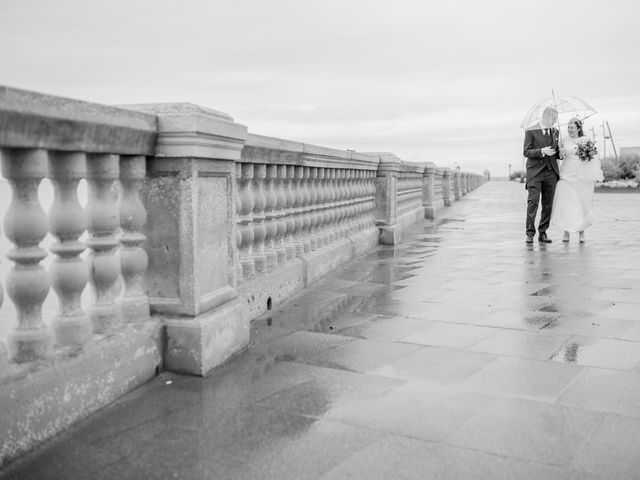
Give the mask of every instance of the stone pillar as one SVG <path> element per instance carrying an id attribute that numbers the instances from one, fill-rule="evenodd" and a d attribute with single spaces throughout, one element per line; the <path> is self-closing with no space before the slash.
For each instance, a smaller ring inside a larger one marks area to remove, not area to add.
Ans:
<path id="1" fill-rule="evenodd" d="M 458 170 L 457 169 L 454 173 L 454 197 L 456 201 L 460 200 L 462 193 L 461 195 L 462 185 L 461 186 L 462 179 L 462 173 Z"/>
<path id="2" fill-rule="evenodd" d="M 442 185 L 443 200 L 445 206 L 450 206 L 452 202 L 451 201 L 451 179 L 452 173 L 450 169 L 446 168 L 443 170 Z"/>
<path id="3" fill-rule="evenodd" d="M 382 156 L 375 181 L 376 193 L 375 191 L 376 206 L 375 215 L 376 225 L 379 229 L 379 244 L 394 245 L 400 242 L 400 230 L 397 224 L 397 192 L 398 174 L 400 170 L 400 161 L 397 157 L 389 155 L 390 156 Z"/>
<path id="4" fill-rule="evenodd" d="M 434 163 L 428 163 L 425 168 L 423 175 L 422 200 L 424 211 L 424 217 L 428 219 L 435 219 L 436 214 L 435 195 L 435 173 L 436 169 Z"/>
<path id="5" fill-rule="evenodd" d="M 165 368 L 177 372 L 204 375 L 247 346 L 249 341 L 249 319 L 246 307 L 236 294 L 237 276 L 239 271 L 235 225 L 236 193 L 236 173 L 235 162 L 239 160 L 247 135 L 246 127 L 236 123 L 227 114 L 185 103 L 129 106 L 127 107 L 158 115 L 158 134 L 156 154 L 147 164 L 147 180 L 142 193 L 148 216 L 145 228 L 149 258 L 147 285 L 152 313 L 163 315 L 166 327 Z"/>

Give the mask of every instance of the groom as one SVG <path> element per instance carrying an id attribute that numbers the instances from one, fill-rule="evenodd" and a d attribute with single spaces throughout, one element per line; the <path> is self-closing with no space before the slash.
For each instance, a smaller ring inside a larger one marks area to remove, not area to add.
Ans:
<path id="1" fill-rule="evenodd" d="M 526 188 L 528 192 L 526 227 L 526 243 L 532 244 L 536 230 L 535 225 L 535 219 L 541 197 L 541 216 L 538 228 L 538 240 L 542 243 L 552 243 L 546 232 L 550 223 L 552 205 L 556 184 L 559 178 L 558 157 L 558 138 L 559 132 L 553 126 L 557 119 L 557 111 L 550 106 L 544 109 L 542 121 L 530 130 L 525 131 L 523 155 L 527 158 L 526 169 Z"/>

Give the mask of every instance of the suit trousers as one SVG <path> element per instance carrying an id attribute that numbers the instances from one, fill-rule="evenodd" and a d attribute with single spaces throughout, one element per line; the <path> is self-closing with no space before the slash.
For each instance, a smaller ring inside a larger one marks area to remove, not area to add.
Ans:
<path id="1" fill-rule="evenodd" d="M 539 203 L 541 203 L 541 212 L 540 221 L 538 227 L 538 234 L 541 235 L 546 233 L 550 223 L 553 199 L 558 178 L 556 173 L 550 168 L 545 168 L 531 179 L 527 179 L 528 200 L 527 205 L 526 232 L 526 236 L 534 236 L 536 232 L 535 221 Z"/>

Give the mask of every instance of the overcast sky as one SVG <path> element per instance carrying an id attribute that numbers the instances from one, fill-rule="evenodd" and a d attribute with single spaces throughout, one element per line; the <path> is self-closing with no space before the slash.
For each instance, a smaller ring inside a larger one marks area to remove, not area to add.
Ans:
<path id="1" fill-rule="evenodd" d="M 589 101 L 602 115 L 591 124 L 608 120 L 617 146 L 640 146 L 640 3 L 628 0 L 480 1 L 344 0 L 199 0 L 195 1 L 139 0 L 1 0 L 0 5 L 0 84 L 107 104 L 188 101 L 226 112 L 251 132 L 342 149 L 392 152 L 407 161 L 432 161 L 441 166 L 460 165 L 463 169 L 481 172 L 487 167 L 496 175 L 507 175 L 508 164 L 521 165 L 523 132 L 518 125 L 531 105 L 555 92 L 574 95 Z"/>

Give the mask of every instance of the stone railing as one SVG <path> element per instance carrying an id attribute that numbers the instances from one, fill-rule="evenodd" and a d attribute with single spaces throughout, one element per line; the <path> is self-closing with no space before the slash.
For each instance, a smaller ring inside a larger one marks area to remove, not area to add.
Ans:
<path id="1" fill-rule="evenodd" d="M 236 244 L 238 248 L 238 290 L 249 306 L 249 315 L 254 317 L 340 265 L 372 248 L 377 242 L 374 213 L 376 204 L 374 183 L 379 161 L 378 157 L 354 152 L 348 152 L 255 135 L 248 135 L 240 160 L 236 164 Z"/>
<path id="2" fill-rule="evenodd" d="M 7 294 L 15 309 L 14 321 L 6 339 L 6 348 L 0 348 L 0 407 L 4 412 L 0 421 L 0 461 L 69 424 L 78 409 L 95 410 L 152 377 L 161 360 L 159 324 L 149 321 L 149 303 L 144 283 L 147 261 L 143 229 L 146 213 L 137 191 L 145 178 L 146 157 L 154 152 L 157 130 L 155 116 L 0 87 L 0 155 L 2 175 L 11 187 L 11 200 L 4 216 L 4 233 L 13 246 L 3 253 L 10 261 L 5 283 Z M 54 188 L 54 197 L 47 215 L 38 199 L 38 188 L 45 178 Z M 58 310 L 48 318 L 43 318 L 42 305 L 51 288 L 58 297 Z M 124 352 L 139 352 L 124 369 L 112 369 L 110 364 Z M 89 186 L 86 206 L 81 205 L 77 193 L 80 180 Z M 84 306 L 81 297 L 87 283 L 91 292 L 91 299 Z M 40 245 L 48 233 L 54 238 L 53 244 L 47 250 Z M 47 272 L 42 264 L 47 256 L 54 257 Z M 50 390 L 41 388 L 43 383 L 54 387 Z M 115 358 L 104 361 L 107 353 Z"/>
<path id="3" fill-rule="evenodd" d="M 0 419 L 0 463 L 46 438 L 150 378 L 161 366 L 172 371 L 204 375 L 249 344 L 249 321 L 378 244 L 397 244 L 404 229 L 422 218 L 435 218 L 440 210 L 484 182 L 484 177 L 425 164 L 406 163 L 389 153 L 360 153 L 338 150 L 252 134 L 226 114 L 190 104 L 132 105 L 116 108 L 0 87 L 0 150 L 2 174 L 11 188 L 11 202 L 4 217 L 4 234 L 11 243 L 2 266 L 7 271 L 4 287 L 16 313 L 9 315 L 6 298 L 0 318 L 15 318 L 4 345 L 0 339 L 0 409 L 11 412 Z M 47 215 L 38 197 L 38 187 L 47 178 L 55 191 Z M 42 315 L 42 304 L 52 288 L 60 304 L 57 313 Z M 79 183 L 88 186 L 86 202 L 78 196 Z M 82 295 L 88 285 L 91 298 Z M 45 237 L 54 239 L 47 249 Z"/>
<path id="4" fill-rule="evenodd" d="M 144 284 L 148 254 L 143 248 L 146 211 L 137 191 L 145 178 L 146 157 L 155 151 L 156 119 L 148 115 L 9 89 L 0 89 L 0 137 L 2 176 L 11 184 L 12 198 L 4 219 L 5 234 L 14 246 L 6 255 L 13 264 L 6 278 L 7 292 L 16 309 L 16 323 L 8 338 L 9 357 L 13 362 L 20 363 L 49 358 L 53 347 L 80 347 L 90 340 L 93 334 L 105 335 L 121 329 L 124 323 L 143 321 L 149 319 L 149 304 Z M 45 326 L 41 313 L 41 306 L 51 287 L 57 293 L 59 304 L 58 313 Z M 38 199 L 38 186 L 47 177 L 54 187 L 54 199 L 47 216 Z M 81 206 L 77 196 L 78 183 L 84 179 L 88 185 L 88 201 L 86 207 Z M 79 299 L 87 282 L 93 294 L 92 300 L 85 310 Z M 48 252 L 39 245 L 48 232 L 56 239 Z M 48 276 L 40 262 L 50 253 L 55 256 Z M 80 257 L 86 249 L 88 253 L 86 260 Z M 119 193 L 113 195 L 117 181 Z M 79 241 L 84 234 L 86 242 Z"/>

